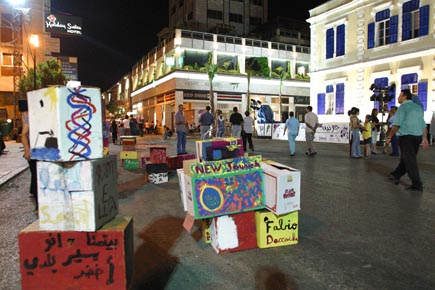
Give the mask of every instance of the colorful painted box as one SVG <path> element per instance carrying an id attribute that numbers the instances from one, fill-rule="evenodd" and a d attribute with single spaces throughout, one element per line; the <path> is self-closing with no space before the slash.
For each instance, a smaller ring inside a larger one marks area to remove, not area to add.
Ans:
<path id="1" fill-rule="evenodd" d="M 298 243 L 298 211 L 297 211 L 282 215 L 276 215 L 269 211 L 255 211 L 255 218 L 257 238 L 257 244 L 259 248 L 265 248 L 282 246 L 289 245 L 293 245 Z"/>
<path id="2" fill-rule="evenodd" d="M 122 146 L 123 145 L 135 145 L 136 143 L 136 137 L 134 136 L 120 136 Z"/>
<path id="3" fill-rule="evenodd" d="M 18 233 L 21 279 L 22 289 L 31 290 L 48 290 L 75 289 L 79 290 L 92 289 L 111 289 L 115 290 L 126 289 L 131 280 L 134 262 L 133 257 L 134 253 L 133 236 L 133 222 L 132 217 L 124 217 L 118 215 L 98 231 L 92 233 L 72 231 L 44 231 L 38 226 L 40 222 L 36 221 Z"/>
<path id="4" fill-rule="evenodd" d="M 140 168 L 139 164 L 139 160 L 137 159 L 124 159 L 123 162 L 124 169 L 129 170 L 133 170 L 138 169 Z"/>
<path id="5" fill-rule="evenodd" d="M 138 152 L 136 151 L 120 151 L 120 158 L 123 159 L 138 159 Z"/>
<path id="6" fill-rule="evenodd" d="M 94 159 L 103 157 L 103 126 L 101 106 L 101 94 L 99 88 L 83 87 L 78 87 L 74 88 L 62 86 L 54 86 L 29 92 L 27 94 L 29 114 L 29 139 L 31 150 L 31 156 L 33 159 L 50 161 L 74 161 Z"/>
<path id="7" fill-rule="evenodd" d="M 181 200 L 183 207 L 184 211 L 187 211 L 187 196 L 186 192 L 187 192 L 184 174 L 184 169 L 181 168 L 176 170 L 177 171 L 178 181 L 179 179 L 180 193 Z"/>
<path id="8" fill-rule="evenodd" d="M 255 211 L 250 211 L 229 215 L 225 215 L 213 218 L 210 226 L 211 242 L 212 246 L 217 253 L 232 252 L 256 248 L 257 246 L 255 216 Z"/>
<path id="9" fill-rule="evenodd" d="M 300 210 L 300 199 L 301 193 L 300 191 L 301 175 L 300 171 L 291 167 L 269 160 L 263 160 L 262 167 L 264 173 L 265 193 L 265 204 L 268 209 L 278 215 Z"/>
<path id="10" fill-rule="evenodd" d="M 117 182 L 118 178 L 116 155 L 109 155 L 102 158 L 87 161 L 65 162 L 52 162 L 38 161 L 37 165 L 39 217 L 40 228 L 44 230 L 69 231 L 95 231 L 116 216 L 118 212 L 118 199 Z"/>
<path id="11" fill-rule="evenodd" d="M 166 157 L 166 146 L 164 147 L 150 147 L 150 162 L 153 163 L 165 163 L 167 162 Z"/>
<path id="12" fill-rule="evenodd" d="M 211 242 L 211 220 L 212 219 L 209 218 L 201 220 L 201 225 L 202 239 L 206 244 L 210 244 Z"/>
<path id="13" fill-rule="evenodd" d="M 189 213 L 197 219 L 201 219 L 211 217 L 241 212 L 264 208 L 263 172 L 261 168 L 261 156 L 251 156 L 215 161 L 196 162 L 192 160 L 184 160 L 184 170 L 187 194 L 187 208 Z"/>
<path id="14" fill-rule="evenodd" d="M 167 163 L 148 163 L 146 166 L 146 171 L 148 175 L 148 181 L 152 183 L 157 184 L 168 182 L 168 168 Z"/>
<path id="15" fill-rule="evenodd" d="M 196 159 L 197 157 L 195 153 L 187 153 L 189 154 L 185 154 L 173 156 L 167 156 L 168 169 L 171 170 L 183 168 L 183 161 L 185 160 L 189 160 Z"/>
<path id="16" fill-rule="evenodd" d="M 216 138 L 209 140 L 204 140 L 196 141 L 196 150 L 198 157 L 198 161 L 210 161 L 226 159 L 230 159 L 239 157 L 243 157 L 244 153 L 243 150 L 242 139 L 238 138 L 230 137 L 232 138 Z"/>

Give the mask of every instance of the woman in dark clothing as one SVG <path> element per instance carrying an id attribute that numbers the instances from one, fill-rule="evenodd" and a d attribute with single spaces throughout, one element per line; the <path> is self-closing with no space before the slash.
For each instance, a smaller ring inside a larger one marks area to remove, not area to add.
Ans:
<path id="1" fill-rule="evenodd" d="M 111 123 L 111 127 L 112 137 L 113 144 L 117 144 L 118 134 L 118 127 L 117 123 L 114 118 Z"/>

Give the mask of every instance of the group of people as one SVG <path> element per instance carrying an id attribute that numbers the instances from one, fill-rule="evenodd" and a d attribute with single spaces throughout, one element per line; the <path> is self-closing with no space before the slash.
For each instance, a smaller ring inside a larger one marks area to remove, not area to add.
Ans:
<path id="1" fill-rule="evenodd" d="M 250 115 L 250 111 L 245 111 L 245 118 L 238 112 L 238 108 L 235 106 L 229 120 L 231 124 L 231 136 L 233 137 L 242 138 L 244 152 L 246 152 L 248 147 L 254 152 L 254 147 L 252 139 L 254 120 Z M 202 140 L 209 139 L 212 135 L 212 127 L 215 126 L 216 130 L 216 137 L 223 137 L 225 132 L 225 121 L 221 110 L 217 110 L 215 116 L 210 112 L 211 108 L 210 106 L 206 106 L 205 111 L 201 113 L 199 117 L 200 135 Z M 183 112 L 185 107 L 181 104 L 180 104 L 177 111 L 174 116 L 175 130 L 177 134 L 177 155 L 186 154 L 186 134 L 190 131 L 185 117 Z"/>
<path id="2" fill-rule="evenodd" d="M 118 136 L 142 136 L 145 134 L 151 134 L 154 132 L 158 132 L 158 128 L 159 124 L 154 125 L 154 122 L 145 121 L 141 118 L 137 119 L 132 115 L 126 114 L 122 120 L 117 121 L 113 118 L 110 123 L 110 131 L 112 138 L 113 144 L 119 144 Z"/>

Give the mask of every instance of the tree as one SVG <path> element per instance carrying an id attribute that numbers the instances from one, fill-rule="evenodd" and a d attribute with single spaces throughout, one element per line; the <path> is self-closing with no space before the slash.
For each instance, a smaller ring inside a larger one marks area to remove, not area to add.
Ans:
<path id="1" fill-rule="evenodd" d="M 209 96 L 211 112 L 214 116 L 215 114 L 215 109 L 214 105 L 215 103 L 213 87 L 213 80 L 217 74 L 218 66 L 217 64 L 213 64 L 213 60 L 212 53 L 210 53 L 208 59 L 207 63 L 205 65 L 206 70 L 208 75 L 210 87 L 209 94 Z M 211 136 L 215 136 L 217 126 L 213 125 L 212 127 Z"/>
<path id="2" fill-rule="evenodd" d="M 280 80 L 279 93 L 279 110 L 280 122 L 286 121 L 284 119 L 283 121 L 282 104 L 282 93 L 283 81 L 288 78 L 289 72 L 282 70 L 284 69 L 280 66 L 275 70 L 278 72 Z"/>
<path id="3" fill-rule="evenodd" d="M 67 78 L 63 73 L 60 66 L 56 60 L 48 60 L 45 62 L 37 64 L 36 79 L 36 89 L 44 88 L 53 85 L 64 85 L 67 80 Z M 19 79 L 18 88 L 19 92 L 24 95 L 29 91 L 34 90 L 34 68 L 28 70 L 28 74 Z"/>

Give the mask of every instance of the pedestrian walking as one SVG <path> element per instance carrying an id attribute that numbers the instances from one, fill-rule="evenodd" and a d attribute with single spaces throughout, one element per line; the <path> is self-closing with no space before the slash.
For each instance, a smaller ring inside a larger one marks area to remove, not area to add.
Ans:
<path id="1" fill-rule="evenodd" d="M 372 151 L 371 147 L 373 143 L 372 142 L 372 134 L 374 125 L 371 121 L 373 115 L 367 114 L 365 118 L 364 127 L 363 133 L 362 134 L 364 146 L 364 158 L 366 159 L 370 159 L 370 155 Z"/>
<path id="2" fill-rule="evenodd" d="M 300 123 L 299 120 L 294 117 L 294 113 L 293 111 L 289 112 L 289 116 L 285 123 L 284 134 L 283 132 L 284 136 L 287 130 L 288 135 L 287 136 L 288 139 L 290 152 L 290 156 L 295 156 L 296 144 L 296 137 L 298 136 L 299 132 Z"/>
<path id="3" fill-rule="evenodd" d="M 359 109 L 355 107 L 354 106 L 351 110 L 351 118 L 350 116 L 352 139 L 351 154 L 351 158 L 361 158 L 360 147 L 360 131 L 364 131 L 364 127 L 361 124 L 361 122 L 358 117 L 359 113 Z"/>
<path id="4" fill-rule="evenodd" d="M 29 135 L 30 131 L 29 122 L 28 112 L 22 112 L 22 121 L 23 125 L 22 132 L 22 139 L 21 139 L 24 149 L 24 153 L 23 157 L 28 161 L 31 177 L 29 192 L 30 196 L 34 198 L 35 209 L 34 210 L 35 214 L 38 215 L 38 198 L 37 175 L 37 162 L 35 159 L 31 159 L 30 148 L 30 142 Z"/>
<path id="5" fill-rule="evenodd" d="M 129 136 L 131 133 L 130 128 L 130 124 L 129 115 L 128 117 L 127 113 L 122 121 L 124 130 L 124 135 Z"/>
<path id="6" fill-rule="evenodd" d="M 243 121 L 243 116 L 238 112 L 238 108 L 234 106 L 233 111 L 233 115 L 232 113 L 230 117 L 231 129 L 231 136 L 234 137 L 240 138 L 241 136 L 241 129 L 242 131 L 241 125 Z"/>
<path id="7" fill-rule="evenodd" d="M 225 128 L 225 120 L 223 117 L 222 112 L 221 110 L 217 110 L 216 125 L 217 131 L 216 129 L 217 135 L 217 137 L 220 138 L 224 136 Z"/>
<path id="8" fill-rule="evenodd" d="M 177 151 L 177 155 L 186 154 L 187 154 L 186 149 L 186 145 L 187 123 L 183 112 L 184 108 L 182 103 L 178 107 L 178 111 L 176 112 L 174 116 L 175 128 L 177 135 L 177 146 L 176 144 Z"/>
<path id="9" fill-rule="evenodd" d="M 254 148 L 252 138 L 253 130 L 254 120 L 250 115 L 249 111 L 245 111 L 245 118 L 243 119 L 242 126 L 242 134 L 241 132 L 244 153 L 245 152 L 247 151 L 247 144 L 251 150 L 254 151 Z"/>
<path id="10" fill-rule="evenodd" d="M 214 117 L 211 112 L 210 114 L 211 107 L 207 105 L 206 107 L 206 111 L 202 112 L 199 118 L 200 130 L 201 139 L 203 140 L 211 138 L 210 137 L 211 125 L 212 125 L 214 121 Z"/>
<path id="11" fill-rule="evenodd" d="M 371 140 L 370 149 L 372 154 L 377 154 L 377 142 L 381 126 L 379 120 L 377 116 L 379 112 L 377 108 L 373 108 L 371 114 L 371 123 L 373 124 L 373 128 L 371 134 Z"/>
<path id="12" fill-rule="evenodd" d="M 399 152 L 398 138 L 397 134 L 394 134 L 391 138 L 390 144 L 391 146 L 392 151 L 389 155 L 389 156 L 396 157 L 400 155 Z M 398 107 L 396 106 L 391 106 L 389 116 L 387 122 L 388 126 L 388 130 L 386 134 L 388 136 L 392 130 L 395 118 L 395 114 L 397 110 Z"/>
<path id="13" fill-rule="evenodd" d="M 424 120 L 424 113 L 422 107 L 412 100 L 412 95 L 409 89 L 403 89 L 398 97 L 398 101 L 400 105 L 395 115 L 393 126 L 386 140 L 387 144 L 391 142 L 391 138 L 397 133 L 399 139 L 400 161 L 395 170 L 390 173 L 390 178 L 395 182 L 393 183 L 398 184 L 402 176 L 407 173 L 412 183 L 407 189 L 417 191 L 423 191 L 423 184 L 420 177 L 417 160 L 417 155 L 420 145 L 425 149 L 429 147 L 426 124 Z"/>
<path id="14" fill-rule="evenodd" d="M 305 119 L 305 123 L 306 127 L 305 130 L 307 149 L 306 155 L 311 156 L 317 155 L 317 151 L 315 150 L 314 143 L 314 138 L 316 130 L 319 125 L 318 120 L 318 116 L 313 112 L 312 111 L 312 106 L 307 106 L 306 109 Z"/>
<path id="15" fill-rule="evenodd" d="M 111 131 L 113 144 L 117 144 L 118 142 L 118 127 L 117 123 L 115 119 L 112 119 L 110 131 Z"/>

